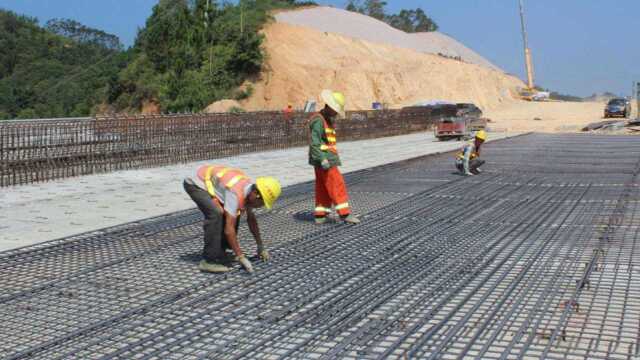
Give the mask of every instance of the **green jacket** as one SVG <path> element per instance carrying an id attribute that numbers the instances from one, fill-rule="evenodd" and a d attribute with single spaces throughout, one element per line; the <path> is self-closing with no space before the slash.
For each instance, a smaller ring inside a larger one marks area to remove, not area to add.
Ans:
<path id="1" fill-rule="evenodd" d="M 322 160 L 327 159 L 332 167 L 342 165 L 338 155 L 328 150 L 322 150 L 320 146 L 329 144 L 328 142 L 324 126 L 324 119 L 320 113 L 316 113 L 309 120 L 310 135 L 309 156 L 309 164 L 313 166 L 321 166 Z"/>

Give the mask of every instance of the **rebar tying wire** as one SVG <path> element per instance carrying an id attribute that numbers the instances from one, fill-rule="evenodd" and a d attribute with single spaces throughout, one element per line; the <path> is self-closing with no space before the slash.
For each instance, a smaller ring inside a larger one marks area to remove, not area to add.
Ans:
<path id="1" fill-rule="evenodd" d="M 346 175 L 354 207 L 364 221 L 359 227 L 332 223 L 319 227 L 312 224 L 312 183 L 287 188 L 276 210 L 257 215 L 274 260 L 269 264 L 255 263 L 257 274 L 248 277 L 240 268 L 222 276 L 196 272 L 202 238 L 199 212 L 191 210 L 75 236 L 0 254 L 0 339 L 0 358 L 204 359 L 341 358 L 373 359 L 434 358 L 475 358 L 479 359 L 548 358 L 628 359 L 638 356 L 637 329 L 640 325 L 640 283 L 632 276 L 636 263 L 636 244 L 640 223 L 640 188 L 637 182 L 640 146 L 632 137 L 549 135 L 536 134 L 487 144 L 482 156 L 489 160 L 482 175 L 466 178 L 452 174 L 451 153 L 424 157 Z M 250 253 L 256 250 L 244 225 L 240 228 L 244 246 Z"/>

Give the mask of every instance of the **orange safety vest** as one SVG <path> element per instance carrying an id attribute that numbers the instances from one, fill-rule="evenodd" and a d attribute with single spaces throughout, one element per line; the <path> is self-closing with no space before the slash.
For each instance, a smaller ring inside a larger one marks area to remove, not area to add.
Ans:
<path id="1" fill-rule="evenodd" d="M 205 183 L 208 193 L 222 203 L 223 199 L 219 199 L 215 192 L 214 182 L 220 183 L 226 188 L 232 191 L 236 196 L 238 200 L 238 209 L 244 209 L 245 198 L 244 189 L 253 182 L 247 177 L 245 173 L 240 170 L 220 165 L 204 165 L 198 168 L 197 173 L 198 178 Z"/>
<path id="2" fill-rule="evenodd" d="M 338 154 L 336 143 L 337 145 L 336 137 L 336 133 L 334 128 L 330 127 L 327 121 L 322 116 L 323 120 L 323 125 L 325 133 L 326 140 L 326 144 L 321 145 L 320 149 L 323 151 L 329 151 L 335 154 Z"/>

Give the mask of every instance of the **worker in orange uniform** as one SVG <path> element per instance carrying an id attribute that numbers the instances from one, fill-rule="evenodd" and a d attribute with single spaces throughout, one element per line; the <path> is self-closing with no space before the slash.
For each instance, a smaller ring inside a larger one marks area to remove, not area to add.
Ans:
<path id="1" fill-rule="evenodd" d="M 334 122 L 339 114 L 344 119 L 345 98 L 343 94 L 329 90 L 322 90 L 321 97 L 326 106 L 318 113 L 312 115 L 309 122 L 310 133 L 309 162 L 315 168 L 315 224 L 324 224 L 333 204 L 340 218 L 346 223 L 357 224 L 361 221 L 351 213 L 346 186 L 343 178 L 338 168 L 341 164 L 336 145 L 336 133 L 334 127 Z"/>
<path id="2" fill-rule="evenodd" d="M 232 270 L 229 266 L 231 260 L 225 250 L 231 248 L 235 255 L 235 259 L 249 272 L 253 272 L 252 264 L 244 255 L 239 245 L 237 232 L 240 218 L 246 211 L 249 228 L 256 242 L 258 255 L 261 260 L 265 261 L 269 260 L 269 254 L 262 241 L 257 221 L 253 209 L 264 207 L 271 209 L 274 203 L 281 193 L 281 187 L 279 181 L 271 177 L 258 177 L 255 182 L 248 177 L 240 170 L 220 165 L 205 165 L 198 168 L 197 176 L 206 189 L 201 188 L 190 178 L 185 179 L 183 185 L 186 192 L 196 204 L 204 216 L 204 240 L 203 259 L 199 265 L 201 271 L 218 273 Z"/>
<path id="3" fill-rule="evenodd" d="M 288 137 L 290 135 L 292 122 L 293 118 L 293 109 L 291 104 L 288 104 L 283 110 L 283 116 L 285 123 L 285 135 Z"/>
<path id="4" fill-rule="evenodd" d="M 288 120 L 291 116 L 293 112 L 293 109 L 291 104 L 288 104 L 283 110 L 283 112 L 285 116 L 285 120 Z"/>

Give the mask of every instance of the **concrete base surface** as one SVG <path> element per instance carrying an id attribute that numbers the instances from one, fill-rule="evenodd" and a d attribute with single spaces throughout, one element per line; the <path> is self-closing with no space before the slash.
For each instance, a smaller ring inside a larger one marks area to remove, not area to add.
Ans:
<path id="1" fill-rule="evenodd" d="M 266 175 L 276 176 L 284 186 L 313 180 L 313 170 L 307 163 L 307 146 L 289 149 L 248 154 L 226 158 L 138 170 L 123 171 L 70 178 L 42 183 L 4 188 L 0 189 L 0 251 L 17 248 L 133 221 L 144 219 L 195 207 L 182 188 L 182 179 L 195 176 L 195 168 L 206 163 L 218 163 L 241 168 L 251 177 Z M 425 155 L 450 151 L 460 148 L 464 142 L 456 141 L 437 141 L 431 132 L 376 139 L 338 143 L 343 165 L 340 170 L 344 173 Z M 489 133 L 490 141 L 517 135 L 506 133 Z"/>

